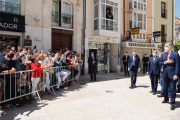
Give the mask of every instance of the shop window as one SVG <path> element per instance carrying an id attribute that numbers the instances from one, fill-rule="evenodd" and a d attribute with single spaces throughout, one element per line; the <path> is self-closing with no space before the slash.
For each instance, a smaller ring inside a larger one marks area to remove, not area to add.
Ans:
<path id="1" fill-rule="evenodd" d="M 15 14 L 20 14 L 20 9 L 19 0 L 0 0 L 0 12 L 10 13 Z"/>
<path id="2" fill-rule="evenodd" d="M 72 5 L 69 3 L 63 0 L 58 0 L 60 1 L 53 1 L 52 4 L 52 25 L 55 26 L 59 26 L 67 28 L 71 28 L 73 27 L 72 24 L 73 20 L 72 11 Z"/>

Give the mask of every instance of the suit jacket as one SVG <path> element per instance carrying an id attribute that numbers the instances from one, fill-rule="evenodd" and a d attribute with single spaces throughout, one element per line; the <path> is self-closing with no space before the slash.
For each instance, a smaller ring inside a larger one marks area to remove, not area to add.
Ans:
<path id="1" fill-rule="evenodd" d="M 174 60 L 174 62 L 170 64 L 164 64 L 165 61 L 167 61 L 166 57 L 167 53 L 163 53 L 161 56 L 159 64 L 164 66 L 163 69 L 163 77 L 165 78 L 167 75 L 170 79 L 174 79 L 173 78 L 174 75 L 178 76 L 179 70 L 179 54 L 175 52 L 171 51 L 171 53 L 169 57 L 170 60 Z"/>
<path id="2" fill-rule="evenodd" d="M 137 54 L 135 57 L 136 58 L 135 61 L 135 68 L 137 71 L 140 67 L 140 58 Z M 128 63 L 128 68 L 131 69 L 133 65 L 133 56 L 132 54 L 129 58 Z"/>
<path id="3" fill-rule="evenodd" d="M 96 61 L 93 66 L 93 63 L 92 65 L 93 59 L 91 56 L 88 58 L 89 67 L 95 66 L 96 68 L 97 64 L 97 60 L 95 56 L 94 57 L 94 61 Z"/>
<path id="4" fill-rule="evenodd" d="M 122 59 L 123 61 L 123 64 L 128 64 L 129 56 L 128 54 L 127 56 L 127 62 L 124 61 L 125 59 L 126 61 L 126 55 L 124 55 Z"/>
<path id="5" fill-rule="evenodd" d="M 153 61 L 153 57 L 150 58 L 149 61 L 147 69 L 147 72 L 149 72 L 149 74 L 154 74 L 159 75 L 160 73 L 160 65 L 159 64 L 160 58 L 156 56 L 155 59 L 154 64 Z"/>

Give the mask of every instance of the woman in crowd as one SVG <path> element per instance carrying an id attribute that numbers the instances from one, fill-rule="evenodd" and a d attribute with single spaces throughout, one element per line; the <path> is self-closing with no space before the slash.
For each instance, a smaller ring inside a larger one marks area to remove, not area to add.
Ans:
<path id="1" fill-rule="evenodd" d="M 42 77 L 45 81 L 41 81 L 46 84 L 43 85 L 44 89 L 44 92 L 39 92 L 41 93 L 40 96 L 42 96 L 42 97 L 46 95 L 44 94 L 48 95 L 47 94 L 52 94 L 50 91 L 50 85 L 49 87 L 50 82 L 49 77 L 49 68 L 53 66 L 53 64 L 49 64 L 49 60 L 46 56 L 48 55 L 45 56 L 45 54 L 39 54 L 38 57 L 38 63 L 40 63 L 42 67 L 43 64 L 44 68 L 43 72 Z M 47 87 L 48 93 L 45 91 L 45 87 L 46 89 Z"/>
<path id="2" fill-rule="evenodd" d="M 59 53 L 56 53 L 54 57 L 54 63 L 53 67 L 55 67 L 54 70 L 57 81 L 57 91 L 59 91 L 59 89 L 61 82 L 60 71 L 61 71 L 60 67 L 62 64 L 62 62 L 60 58 Z"/>
<path id="3" fill-rule="evenodd" d="M 43 71 L 44 67 L 45 66 L 38 63 L 38 59 L 34 56 L 33 55 L 31 59 L 32 62 L 31 66 L 31 70 L 35 70 L 31 72 L 31 76 L 32 86 L 32 92 L 34 92 L 37 88 L 37 84 L 38 84 L 40 80 L 40 76 Z M 32 96 L 35 96 L 35 93 L 33 93 L 34 95 Z"/>

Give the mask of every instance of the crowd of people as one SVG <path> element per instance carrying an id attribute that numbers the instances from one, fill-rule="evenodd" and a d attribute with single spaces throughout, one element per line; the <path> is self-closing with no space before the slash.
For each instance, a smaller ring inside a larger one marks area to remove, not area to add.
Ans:
<path id="1" fill-rule="evenodd" d="M 168 103 L 170 97 L 170 102 L 171 106 L 170 109 L 173 110 L 175 109 L 175 103 L 176 95 L 176 91 L 180 92 L 180 58 L 179 54 L 173 51 L 171 43 L 166 43 L 164 48 L 164 52 L 160 53 L 158 55 L 156 50 L 154 50 L 151 57 L 149 59 L 146 53 L 144 58 L 143 56 L 142 63 L 143 61 L 143 73 L 144 75 L 146 71 L 146 74 L 150 76 L 151 84 L 151 89 L 153 89 L 149 92 L 154 94 L 152 95 L 157 95 L 158 79 L 161 86 L 161 94 L 156 96 L 160 97 L 164 97 L 164 101 L 163 99 L 162 103 Z M 137 72 L 140 72 L 140 58 L 137 54 L 135 49 L 133 49 L 132 54 L 133 55 L 129 56 L 127 51 L 126 51 L 124 56 L 122 60 L 123 60 L 124 66 L 125 74 L 126 76 L 127 72 L 129 77 L 129 71 L 131 74 L 131 86 L 128 88 L 132 89 L 136 87 L 137 76 Z M 177 83 L 178 81 L 178 85 Z M 176 86 L 177 84 L 177 88 Z"/>
<path id="2" fill-rule="evenodd" d="M 59 91 L 60 88 L 69 87 L 74 84 L 74 79 L 77 80 L 80 78 L 79 73 L 82 70 L 77 70 L 76 67 L 80 63 L 82 67 L 83 60 L 80 55 L 75 51 L 69 50 L 68 48 L 60 49 L 59 51 L 55 51 L 49 50 L 47 51 L 42 48 L 38 53 L 35 45 L 33 48 L 23 48 L 22 50 L 20 46 L 16 48 L 9 45 L 11 44 L 4 44 L 3 46 L 4 52 L 0 56 L 0 104 L 0 114 L 3 114 L 2 107 L 6 109 L 16 107 L 17 104 L 24 104 L 32 101 L 36 99 L 36 96 L 44 97 L 46 95 L 53 95 L 52 89 Z M 26 95 L 23 97 L 19 97 L 16 99 L 10 99 L 22 95 Z M 1 103 L 1 101 L 6 101 L 6 102 Z"/>

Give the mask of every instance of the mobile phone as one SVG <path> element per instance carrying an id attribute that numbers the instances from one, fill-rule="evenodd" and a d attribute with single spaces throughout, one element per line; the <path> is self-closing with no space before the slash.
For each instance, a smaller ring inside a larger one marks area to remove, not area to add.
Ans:
<path id="1" fill-rule="evenodd" d="M 36 50 L 36 45 L 34 47 Z"/>

